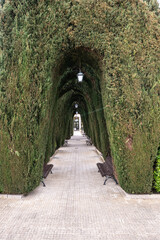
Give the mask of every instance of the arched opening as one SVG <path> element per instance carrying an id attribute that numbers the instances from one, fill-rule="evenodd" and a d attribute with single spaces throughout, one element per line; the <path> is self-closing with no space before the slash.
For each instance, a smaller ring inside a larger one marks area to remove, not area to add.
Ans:
<path id="1" fill-rule="evenodd" d="M 65 54 L 63 58 L 60 58 L 60 62 L 56 71 L 58 73 L 55 78 L 53 74 L 53 85 L 56 90 L 53 91 L 55 96 L 54 101 L 51 106 L 53 107 L 50 123 L 49 139 L 46 150 L 46 162 L 48 159 L 49 155 L 51 155 L 55 150 L 58 147 L 62 144 L 65 138 L 69 138 L 71 135 L 73 126 L 73 122 L 72 124 L 74 114 L 76 113 L 75 104 L 78 103 L 78 110 L 80 115 L 81 115 L 84 126 L 84 130 L 89 137 L 90 137 L 97 148 L 102 152 L 105 157 L 110 153 L 109 140 L 107 131 L 106 126 L 106 122 L 104 116 L 103 106 L 101 92 L 101 82 L 102 74 L 100 57 L 94 52 L 89 49 L 84 48 L 80 47 L 82 48 L 73 49 L 69 51 Z M 77 80 L 77 74 L 79 70 L 79 64 L 81 64 L 81 69 L 84 74 L 84 79 L 80 84 Z M 55 124 L 58 115 L 57 125 Z M 55 134 L 56 128 L 57 132 Z"/>

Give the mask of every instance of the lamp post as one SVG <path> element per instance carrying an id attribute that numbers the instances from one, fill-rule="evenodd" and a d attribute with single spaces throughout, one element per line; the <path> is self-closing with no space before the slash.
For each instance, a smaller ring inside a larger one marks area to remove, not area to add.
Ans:
<path id="1" fill-rule="evenodd" d="M 83 80 L 84 75 L 81 71 L 81 69 L 77 75 L 78 82 L 82 82 Z"/>

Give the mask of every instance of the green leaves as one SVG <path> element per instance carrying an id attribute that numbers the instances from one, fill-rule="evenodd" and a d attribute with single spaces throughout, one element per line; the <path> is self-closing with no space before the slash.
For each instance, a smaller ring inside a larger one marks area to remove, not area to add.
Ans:
<path id="1" fill-rule="evenodd" d="M 19 158 L 20 154 L 18 151 L 15 151 L 15 153 Z"/>
<path id="2" fill-rule="evenodd" d="M 154 187 L 158 193 L 159 191 L 160 193 L 160 148 L 159 148 L 156 159 L 156 165 L 154 173 Z"/>

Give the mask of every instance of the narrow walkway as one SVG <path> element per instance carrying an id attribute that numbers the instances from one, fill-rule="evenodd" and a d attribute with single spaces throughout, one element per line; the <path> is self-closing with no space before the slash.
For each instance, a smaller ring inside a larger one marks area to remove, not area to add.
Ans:
<path id="1" fill-rule="evenodd" d="M 160 240 L 160 204 L 158 199 L 127 199 L 122 192 L 120 187 L 115 184 L 111 179 L 107 181 L 106 187 L 103 184 L 103 179 L 97 171 L 96 162 L 100 161 L 100 158 L 96 151 L 94 146 L 87 146 L 85 142 L 86 139 L 82 136 L 73 136 L 69 142 L 68 146 L 60 148 L 57 153 L 50 161 L 54 163 L 53 174 L 49 175 L 45 181 L 47 187 L 40 186 L 27 196 L 20 199 L 0 199 L 0 240 L 83 240 Z"/>

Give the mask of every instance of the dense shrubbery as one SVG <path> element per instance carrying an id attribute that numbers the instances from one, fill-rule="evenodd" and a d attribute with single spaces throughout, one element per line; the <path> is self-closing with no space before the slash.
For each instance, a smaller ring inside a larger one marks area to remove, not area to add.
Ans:
<path id="1" fill-rule="evenodd" d="M 22 1 L 13 0 L 3 8 L 1 25 L 3 44 L 2 43 L 3 53 L 0 88 L 0 187 L 2 192 L 13 193 L 28 192 L 39 184 L 41 178 L 43 162 L 48 160 L 52 153 L 63 143 L 64 139 L 70 137 L 72 132 L 72 117 L 75 111 L 74 104 L 78 99 L 86 133 L 92 138 L 95 145 L 103 152 L 104 156 L 111 152 L 120 185 L 128 192 L 141 193 L 147 193 L 151 191 L 153 178 L 153 166 L 159 142 L 160 130 L 159 122 L 160 108 L 160 102 L 159 98 L 160 90 L 158 79 L 160 60 L 159 44 L 160 32 L 156 15 L 148 10 L 147 5 L 138 0 L 88 1 L 71 0 L 59 1 L 41 0 Z M 85 81 L 81 86 L 77 85 L 75 69 L 79 68 L 78 56 L 81 56 L 82 70 L 85 74 Z"/>
<path id="2" fill-rule="evenodd" d="M 158 193 L 159 191 L 160 193 L 160 149 L 159 147 L 158 153 L 156 159 L 156 167 L 154 173 L 154 187 Z"/>
<path id="3" fill-rule="evenodd" d="M 159 23 L 160 21 L 160 9 L 159 4 L 157 0 L 144 0 L 142 1 L 147 2 L 148 5 L 150 10 L 155 12 L 159 19 Z"/>

